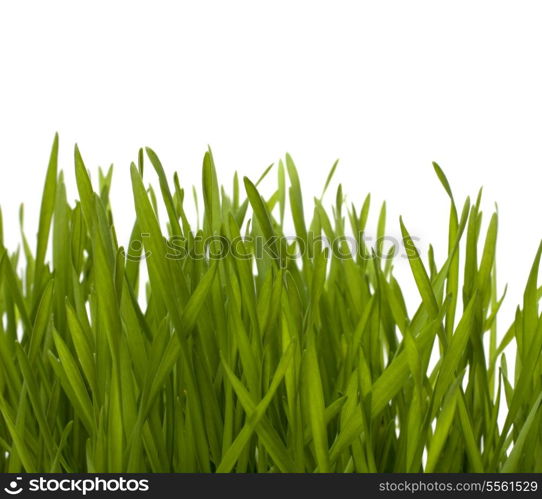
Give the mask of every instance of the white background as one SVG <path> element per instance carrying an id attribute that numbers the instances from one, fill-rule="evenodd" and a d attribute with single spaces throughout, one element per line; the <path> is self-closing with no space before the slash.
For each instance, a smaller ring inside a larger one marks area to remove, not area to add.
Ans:
<path id="1" fill-rule="evenodd" d="M 73 188 L 72 149 L 77 140 L 90 169 L 114 163 L 116 168 L 113 193 L 116 222 L 128 233 L 134 215 L 127 167 L 141 145 L 150 145 L 158 152 L 169 173 L 180 169 L 183 185 L 199 184 L 200 161 L 208 143 L 212 146 L 222 181 L 229 183 L 234 169 L 253 178 L 288 150 L 297 162 L 307 200 L 319 194 L 330 166 L 338 156 L 341 160 L 335 179 L 344 183 L 349 200 L 359 206 L 367 192 L 372 191 L 375 209 L 386 198 L 392 234 L 398 234 L 398 214 L 403 214 L 409 230 L 425 243 L 434 242 L 440 263 L 446 248 L 448 201 L 430 167 L 433 159 L 443 166 L 460 201 L 483 185 L 487 221 L 496 201 L 500 212 L 499 287 L 510 284 L 506 310 L 509 318 L 520 298 L 542 231 L 540 186 L 542 159 L 542 3 L 534 1 L 302 1 L 298 0 L 248 1 L 28 1 L 1 1 L 0 7 L 0 202 L 4 213 L 6 238 L 13 250 L 18 242 L 17 210 L 20 202 L 26 204 L 28 233 L 34 234 L 46 164 L 54 132 L 61 132 L 61 164 Z M 415 293 L 404 264 L 399 263 L 400 281 Z M 412 293 L 408 303 L 418 300 Z"/>

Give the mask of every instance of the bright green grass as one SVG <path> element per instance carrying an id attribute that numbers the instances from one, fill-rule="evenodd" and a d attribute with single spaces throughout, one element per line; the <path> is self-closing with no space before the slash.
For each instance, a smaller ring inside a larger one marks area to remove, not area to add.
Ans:
<path id="1" fill-rule="evenodd" d="M 300 180 L 290 156 L 278 165 L 277 191 L 265 200 L 251 181 L 234 179 L 232 196 L 219 186 L 211 152 L 204 156 L 202 228 L 190 223 L 183 208 L 185 193 L 176 176 L 169 183 L 157 157 L 150 149 L 141 154 L 131 169 L 135 221 L 127 255 L 118 243 L 109 202 L 110 172 L 93 185 L 77 148 L 75 162 L 79 202 L 68 204 L 62 174 L 57 168 L 58 143 L 55 139 L 47 173 L 35 252 L 23 239 L 22 252 L 9 253 L 0 242 L 0 472 L 119 472 L 123 471 L 182 472 L 525 472 L 542 471 L 541 395 L 542 391 L 542 322 L 538 309 L 539 250 L 514 321 L 502 338 L 497 337 L 496 318 L 501 302 L 495 283 L 496 213 L 483 233 L 479 199 L 457 206 L 446 178 L 436 164 L 435 170 L 451 201 L 447 261 L 419 258 L 404 224 L 400 224 L 421 300 L 415 314 L 410 318 L 390 260 L 361 243 L 357 253 L 342 258 L 311 240 L 322 233 L 330 240 L 363 232 L 369 215 L 369 196 L 362 205 L 345 206 L 340 187 L 331 215 L 316 198 L 310 216 L 304 215 Z M 240 234 L 267 239 L 267 250 L 254 259 L 257 248 L 248 238 L 235 249 L 251 258 L 165 258 L 184 236 L 186 250 L 197 251 L 202 239 L 215 234 L 237 242 Z M 295 243 L 278 238 L 289 215 L 300 244 L 312 249 L 296 260 L 293 256 Z M 502 351 L 515 342 L 517 358 L 506 358 Z M 385 207 L 379 215 L 378 234 L 385 234 Z M 139 260 L 138 240 L 151 255 Z M 148 266 L 148 283 L 143 279 L 142 266 Z M 498 425 L 499 409 L 508 416 Z M 159 186 L 159 193 L 146 186 L 148 182 Z M 429 362 L 434 348 L 439 362 Z M 156 212 L 168 214 L 160 224 Z"/>

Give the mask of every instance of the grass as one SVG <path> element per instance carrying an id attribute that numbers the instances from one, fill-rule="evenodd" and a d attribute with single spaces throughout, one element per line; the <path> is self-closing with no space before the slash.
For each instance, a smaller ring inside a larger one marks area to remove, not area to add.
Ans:
<path id="1" fill-rule="evenodd" d="M 235 177 L 231 196 L 219 185 L 211 151 L 204 154 L 202 226 L 190 222 L 183 207 L 187 200 L 176 174 L 169 183 L 156 153 L 147 148 L 130 167 L 135 210 L 132 236 L 123 249 L 117 240 L 109 199 L 112 172 L 101 173 L 94 187 L 77 147 L 74 159 L 79 201 L 69 205 L 63 177 L 57 166 L 58 141 L 55 137 L 43 192 L 35 252 L 23 236 L 21 249 L 11 253 L 0 244 L 0 472 L 542 472 L 542 324 L 538 304 L 541 293 L 537 283 L 541 251 L 537 252 L 516 317 L 503 336 L 497 334 L 497 316 L 503 297 L 497 295 L 495 258 L 497 213 L 483 232 L 480 198 L 457 205 L 445 175 L 435 163 L 435 171 L 450 200 L 449 236 L 446 261 L 437 262 L 431 249 L 427 257 L 420 256 L 402 220 L 400 226 L 420 300 L 415 314 L 409 316 L 399 283 L 393 278 L 393 260 L 384 256 L 381 239 L 372 249 L 362 238 L 369 215 L 370 197 L 360 206 L 347 206 L 340 186 L 331 212 L 325 210 L 323 198 L 335 169 L 334 165 L 321 197 L 314 200 L 312 217 L 304 214 L 300 179 L 289 155 L 255 183 Z M 270 171 L 278 175 L 277 188 L 268 200 L 258 193 L 259 182 L 269 183 Z M 288 213 L 295 228 L 296 241 L 283 237 Z M 378 217 L 378 236 L 385 236 L 385 204 Z M 350 254 L 345 235 L 353 233 L 359 245 Z M 143 171 L 160 188 L 158 193 L 144 183 Z M 516 344 L 516 358 L 511 359 L 506 346 Z M 168 219 L 159 221 L 157 213 L 165 213 Z M 334 243 L 328 248 L 321 236 Z"/>

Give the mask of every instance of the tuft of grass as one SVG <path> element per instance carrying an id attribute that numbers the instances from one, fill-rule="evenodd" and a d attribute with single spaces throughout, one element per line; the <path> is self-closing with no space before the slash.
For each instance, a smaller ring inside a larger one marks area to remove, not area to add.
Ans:
<path id="1" fill-rule="evenodd" d="M 256 182 L 235 175 L 231 196 L 220 186 L 211 150 L 204 154 L 199 224 L 187 216 L 185 190 L 176 174 L 169 180 L 155 151 L 141 150 L 131 172 L 134 203 L 133 230 L 125 246 L 119 245 L 109 198 L 112 170 L 101 172 L 94 184 L 77 147 L 74 159 L 79 200 L 68 204 L 63 175 L 58 168 L 58 140 L 55 136 L 46 176 L 35 251 L 31 249 L 22 231 L 22 250 L 5 249 L 0 223 L 0 472 L 542 472 L 542 324 L 538 278 L 542 247 L 538 250 L 515 319 L 502 337 L 497 334 L 497 318 L 504 296 L 497 295 L 495 258 L 498 218 L 495 212 L 484 231 L 479 199 L 458 204 L 443 170 L 434 163 L 435 173 L 451 202 L 446 258 L 437 262 L 432 246 L 426 259 L 418 251 L 403 219 L 399 222 L 404 246 L 420 298 L 414 315 L 408 313 L 401 287 L 393 275 L 392 253 L 385 253 L 386 204 L 377 216 L 378 242 L 371 248 L 363 237 L 370 211 L 370 197 L 348 206 L 340 185 L 331 212 L 323 204 L 337 166 L 335 162 L 309 217 L 305 216 L 301 184 L 293 159 L 288 155 L 278 165 L 278 183 L 270 198 L 263 197 L 257 187 L 269 181 L 270 166 Z M 284 231 L 290 220 L 295 230 L 295 240 Z M 504 349 L 515 343 L 515 360 Z M 349 235 L 356 241 L 354 250 L 345 237 Z M 143 172 L 160 190 L 149 186 Z"/>

